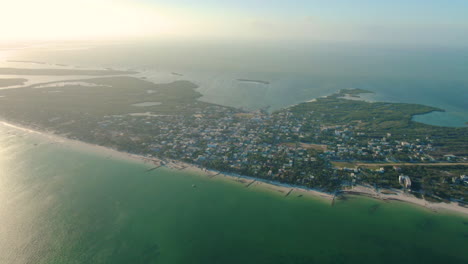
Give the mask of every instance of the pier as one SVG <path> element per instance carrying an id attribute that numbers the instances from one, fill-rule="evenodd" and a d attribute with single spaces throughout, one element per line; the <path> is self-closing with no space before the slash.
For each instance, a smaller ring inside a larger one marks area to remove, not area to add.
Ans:
<path id="1" fill-rule="evenodd" d="M 294 189 L 290 189 L 286 195 L 284 196 L 287 197 L 291 194 Z"/>
<path id="2" fill-rule="evenodd" d="M 154 167 L 147 170 L 146 171 L 146 172 L 150 172 L 155 170 L 163 166 L 164 165 L 160 165 L 155 167 Z"/>
<path id="3" fill-rule="evenodd" d="M 335 192 L 332 200 L 331 206 L 333 207 L 335 204 L 335 200 L 337 196 L 337 192 Z"/>
<path id="4" fill-rule="evenodd" d="M 331 205 L 333 207 L 335 205 L 335 201 L 338 195 L 339 195 L 345 192 L 341 191 L 336 191 L 334 194 Z"/>
<path id="5" fill-rule="evenodd" d="M 221 174 L 221 172 L 217 172 L 219 173 L 212 175 L 210 175 L 207 177 L 211 179 Z"/>
<path id="6" fill-rule="evenodd" d="M 253 181 L 246 185 L 245 187 L 247 188 L 252 185 L 252 184 L 256 182 L 256 180 L 253 180 Z"/>

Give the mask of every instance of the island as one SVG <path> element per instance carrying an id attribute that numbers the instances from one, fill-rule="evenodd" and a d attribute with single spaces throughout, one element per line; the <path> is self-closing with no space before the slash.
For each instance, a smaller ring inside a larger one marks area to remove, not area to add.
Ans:
<path id="1" fill-rule="evenodd" d="M 269 85 L 270 83 L 271 82 L 261 80 L 247 79 L 237 79 L 237 81 L 242 82 L 258 83 L 259 84 Z"/>
<path id="2" fill-rule="evenodd" d="M 47 63 L 45 62 L 39 61 L 23 60 L 7 60 L 7 62 L 16 63 L 24 63 L 39 64 L 43 64 L 43 65 Z"/>
<path id="3" fill-rule="evenodd" d="M 60 76 L 76 75 L 89 76 L 98 76 L 113 75 L 136 74 L 136 71 L 130 71 L 108 70 L 88 70 L 66 69 L 37 69 L 15 68 L 0 68 L 0 75 L 25 75 Z"/>
<path id="4" fill-rule="evenodd" d="M 249 111 L 200 101 L 201 94 L 196 91 L 197 86 L 189 81 L 177 81 L 165 84 L 156 84 L 137 78 L 126 76 L 80 80 L 94 85 L 85 86 L 73 84 L 54 86 L 52 82 L 42 86 L 0 90 L 0 118 L 41 131 L 49 131 L 70 138 L 162 161 L 158 166 L 172 160 L 231 175 L 242 175 L 274 182 L 318 190 L 334 194 L 350 192 L 357 186 L 365 185 L 389 195 L 397 189 L 431 202 L 455 202 L 465 207 L 468 201 L 468 128 L 439 127 L 416 122 L 411 119 L 415 115 L 444 110 L 424 105 L 353 100 L 370 91 L 355 89 L 342 90 L 334 94 L 271 112 L 265 110 Z"/>

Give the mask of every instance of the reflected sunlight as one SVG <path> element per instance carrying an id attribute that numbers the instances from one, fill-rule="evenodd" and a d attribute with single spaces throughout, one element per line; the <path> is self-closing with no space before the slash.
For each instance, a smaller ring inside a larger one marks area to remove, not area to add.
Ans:
<path id="1" fill-rule="evenodd" d="M 31 0 L 0 0 L 2 11 L 0 17 L 0 41 L 5 42 L 39 40 L 78 40 L 103 39 L 117 37 L 137 37 L 149 34 L 163 34 L 170 31 L 174 25 L 167 19 L 162 11 L 153 7 L 149 7 L 144 4 L 126 0 L 82 0 L 78 1 L 66 0 L 45 0 L 41 1 Z"/>

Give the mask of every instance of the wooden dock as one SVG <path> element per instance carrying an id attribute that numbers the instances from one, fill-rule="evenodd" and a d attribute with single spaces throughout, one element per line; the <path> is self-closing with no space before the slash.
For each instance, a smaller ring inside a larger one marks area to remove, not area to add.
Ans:
<path id="1" fill-rule="evenodd" d="M 284 196 L 287 197 L 291 194 L 294 189 L 290 189 L 286 195 Z"/>
<path id="2" fill-rule="evenodd" d="M 210 175 L 207 177 L 211 179 L 221 174 L 221 172 L 217 172 L 219 173 L 212 175 Z"/>
<path id="3" fill-rule="evenodd" d="M 147 170 L 146 171 L 146 172 L 150 172 L 155 170 L 163 166 L 161 165 L 154 167 Z"/>
<path id="4" fill-rule="evenodd" d="M 336 193 L 335 191 L 332 201 L 331 206 L 333 207 L 335 205 L 335 201 L 338 195 L 342 194 L 342 192 L 341 191 L 337 191 Z"/>
<path id="5" fill-rule="evenodd" d="M 246 185 L 245 187 L 247 188 L 252 185 L 252 184 L 256 182 L 256 180 L 253 180 L 253 181 Z"/>

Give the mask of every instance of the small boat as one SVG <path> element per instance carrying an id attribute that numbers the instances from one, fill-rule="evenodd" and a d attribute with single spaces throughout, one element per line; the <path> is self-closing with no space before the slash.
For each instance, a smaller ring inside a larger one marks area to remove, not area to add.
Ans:
<path id="1" fill-rule="evenodd" d="M 194 184 L 193 183 L 192 188 L 196 188 L 196 185 Z"/>

